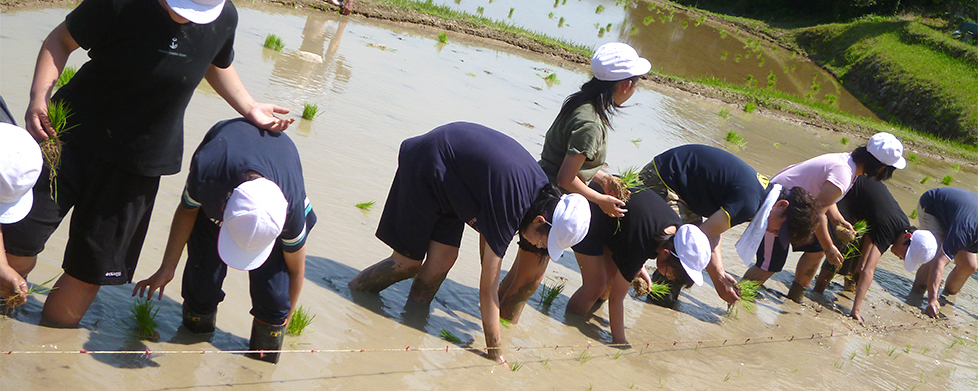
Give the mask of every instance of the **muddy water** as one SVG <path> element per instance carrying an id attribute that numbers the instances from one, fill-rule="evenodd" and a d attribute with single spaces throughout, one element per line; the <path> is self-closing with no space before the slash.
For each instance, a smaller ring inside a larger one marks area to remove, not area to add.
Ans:
<path id="1" fill-rule="evenodd" d="M 285 10 L 241 8 L 234 65 L 257 100 L 275 102 L 300 112 L 303 102 L 318 104 L 321 114 L 313 121 L 298 120 L 290 132 L 303 158 L 307 190 L 321 220 L 309 237 L 306 281 L 300 303 L 317 316 L 303 336 L 285 338 L 288 349 L 354 350 L 358 352 L 287 353 L 276 366 L 229 354 L 81 355 L 68 352 L 105 350 L 208 351 L 246 349 L 251 324 L 245 273 L 229 272 L 215 335 L 203 339 L 180 328 L 180 278 L 168 285 L 158 315 L 160 343 L 133 340 L 127 313 L 132 285 L 104 288 L 76 331 L 37 327 L 43 296 L 37 296 L 10 317 L 0 317 L 0 350 L 66 352 L 0 355 L 0 383 L 3 389 L 43 388 L 182 389 L 236 386 L 248 389 L 378 389 L 502 389 L 745 388 L 844 387 L 859 379 L 869 388 L 939 388 L 972 389 L 978 385 L 974 333 L 978 312 L 978 282 L 970 282 L 958 298 L 958 307 L 944 309 L 951 319 L 937 323 L 920 318 L 919 307 L 903 303 L 911 276 L 892 255 L 884 255 L 866 306 L 867 327 L 845 320 L 852 298 L 834 285 L 826 296 L 811 295 L 803 306 L 783 300 L 796 258 L 768 284 L 756 315 L 743 312 L 735 319 L 726 316 L 725 306 L 709 285 L 687 291 L 677 311 L 658 308 L 633 299 L 626 302 L 627 333 L 635 349 L 620 351 L 602 346 L 610 340 L 605 310 L 587 322 L 564 314 L 567 299 L 582 281 L 571 253 L 552 263 L 547 276 L 566 279 L 566 291 L 547 309 L 534 296 L 518 324 L 504 331 L 508 359 L 524 366 L 511 373 L 468 351 L 443 350 L 447 343 L 438 337 L 442 328 L 479 348 L 483 343 L 478 304 L 478 260 L 475 232 L 466 232 L 458 262 L 429 309 L 404 308 L 410 281 L 397 284 L 380 295 L 353 295 L 345 285 L 358 272 L 390 253 L 373 235 L 394 169 L 399 141 L 452 120 L 480 122 L 511 135 L 535 154 L 562 100 L 589 77 L 581 67 L 570 68 L 450 34 L 448 45 L 437 43 L 436 32 Z M 812 130 L 650 86 L 639 90 L 616 121 L 609 152 L 611 169 L 645 165 L 656 153 L 683 143 L 702 143 L 729 148 L 766 174 L 817 154 L 851 149 L 860 139 L 843 146 L 837 133 Z M 45 9 L 0 14 L 1 93 L 16 113 L 24 113 L 34 54 L 47 32 L 63 19 L 67 9 Z M 177 205 L 185 174 L 164 177 L 136 279 L 148 277 L 159 264 L 173 208 Z M 921 177 L 953 174 L 958 186 L 975 190 L 978 177 L 972 167 L 954 173 L 947 163 L 927 158 L 899 173 L 890 186 L 908 213 L 919 193 L 937 182 L 919 183 Z M 186 117 L 186 150 L 191 152 L 211 124 L 236 115 L 206 84 L 197 90 Z M 66 235 L 64 227 L 53 236 L 29 280 L 37 284 L 58 273 Z M 723 239 L 727 270 L 739 277 L 746 270 L 731 248 L 743 228 L 735 228 Z M 281 36 L 287 48 L 279 54 L 260 47 L 267 32 Z M 743 133 L 747 143 L 738 148 L 721 140 L 729 129 Z M 549 86 L 540 76 L 556 70 L 562 82 Z M 359 211 L 355 202 L 378 201 L 370 212 Z M 68 63 L 82 64 L 85 54 L 75 52 Z M 732 112 L 728 119 L 717 115 L 724 108 Z M 435 350 L 405 351 L 409 347 Z"/>
<path id="2" fill-rule="evenodd" d="M 692 78 L 713 77 L 732 83 L 742 83 L 760 87 L 767 87 L 819 100 L 857 115 L 876 118 L 874 114 L 842 87 L 834 77 L 813 63 L 775 45 L 741 34 L 739 30 L 726 28 L 687 14 L 675 7 L 632 1 L 626 8 L 623 2 L 606 0 L 560 1 L 553 3 L 547 0 L 524 1 L 518 0 L 497 0 L 490 3 L 452 0 L 439 0 L 434 3 L 448 6 L 473 14 L 480 14 L 491 19 L 502 20 L 555 37 L 595 47 L 607 42 L 615 41 L 628 42 L 653 63 L 653 68 L 669 74 Z"/>

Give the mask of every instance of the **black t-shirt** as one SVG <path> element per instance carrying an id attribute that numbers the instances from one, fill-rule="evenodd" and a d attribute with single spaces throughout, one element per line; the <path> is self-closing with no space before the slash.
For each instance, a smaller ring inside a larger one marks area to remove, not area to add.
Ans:
<path id="1" fill-rule="evenodd" d="M 69 119 L 69 127 L 77 125 L 63 136 L 65 143 L 105 160 L 123 169 L 145 176 L 169 175 L 179 172 L 182 159 L 184 113 L 193 93 L 211 64 L 223 68 L 230 66 L 233 58 L 233 39 L 238 18 L 236 10 L 230 1 L 226 1 L 221 15 L 213 22 L 205 25 L 176 23 L 156 0 L 84 0 L 66 18 L 65 23 L 69 33 L 80 46 L 88 51 L 89 61 L 83 65 L 69 83 L 58 90 L 52 99 L 66 101 L 74 114 Z"/>
<path id="2" fill-rule="evenodd" d="M 864 219 L 868 225 L 867 233 L 881 253 L 885 253 L 899 233 L 905 232 L 910 226 L 910 221 L 884 183 L 860 174 L 856 179 L 852 186 L 843 199 L 838 202 L 838 208 L 843 217 L 852 224 Z"/>
<path id="3" fill-rule="evenodd" d="M 434 197 L 442 209 L 439 213 L 447 214 L 452 213 L 482 234 L 495 254 L 502 257 L 515 234 L 524 215 L 541 190 L 549 183 L 547 177 L 535 159 L 517 142 L 508 136 L 487 127 L 473 123 L 455 122 L 438 127 L 425 134 L 405 140 L 402 144 L 400 159 L 409 159 L 414 162 L 409 172 L 399 172 L 408 181 L 431 189 L 430 193 L 417 195 L 421 197 Z"/>
<path id="4" fill-rule="evenodd" d="M 766 196 L 766 183 L 762 184 L 756 170 L 739 158 L 725 150 L 704 145 L 691 144 L 677 147 L 664 152 L 652 159 L 658 174 L 662 181 L 684 201 L 692 211 L 701 216 L 708 217 L 721 208 L 729 215 L 731 227 L 752 219 L 762 204 Z"/>
<path id="5" fill-rule="evenodd" d="M 295 252 L 304 245 L 307 233 L 318 221 L 305 192 L 300 158 L 294 144 L 286 134 L 261 130 L 242 118 L 220 122 L 210 129 L 193 155 L 182 202 L 183 206 L 189 208 L 199 207 L 214 224 L 215 232 L 223 218 L 224 206 L 234 189 L 245 180 L 248 171 L 254 171 L 279 186 L 288 203 L 286 219 L 280 238 L 285 252 Z"/>
<path id="6" fill-rule="evenodd" d="M 921 196 L 919 203 L 925 212 L 936 217 L 944 229 L 945 237 L 942 245 L 945 253 L 949 259 L 953 259 L 959 251 L 966 251 L 978 254 L 978 195 L 966 190 L 948 187 L 930 189 Z"/>
<path id="7" fill-rule="evenodd" d="M 623 218 L 613 218 L 604 213 L 597 204 L 591 202 L 591 222 L 587 236 L 578 244 L 573 247 L 574 251 L 582 254 L 594 256 L 602 255 L 606 244 L 612 253 L 612 258 L 624 278 L 630 281 L 637 275 L 647 260 L 657 256 L 657 246 L 654 238 L 662 233 L 669 226 L 678 226 L 682 224 L 681 219 L 671 207 L 653 191 L 642 191 L 638 189 L 632 189 L 633 192 L 625 207 L 628 211 Z M 603 189 L 594 181 L 590 184 L 591 188 L 603 194 Z"/>

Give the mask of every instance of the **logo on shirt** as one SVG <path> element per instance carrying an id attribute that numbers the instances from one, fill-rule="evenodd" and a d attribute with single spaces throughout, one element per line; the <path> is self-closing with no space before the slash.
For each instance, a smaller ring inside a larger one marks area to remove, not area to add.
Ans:
<path id="1" fill-rule="evenodd" d="M 161 53 L 173 56 L 182 57 L 187 57 L 187 54 L 181 53 L 174 51 L 178 46 L 177 42 L 178 38 L 174 37 L 171 41 L 168 46 L 169 50 L 165 49 L 159 49 L 158 51 Z"/>
<path id="2" fill-rule="evenodd" d="M 105 273 L 105 277 L 120 277 L 122 276 L 122 272 L 118 271 L 115 271 L 111 272 L 107 272 Z"/>
<path id="3" fill-rule="evenodd" d="M 170 49 L 177 49 L 178 45 L 177 42 L 177 38 L 172 38 L 171 42 L 170 46 L 169 44 Z"/>

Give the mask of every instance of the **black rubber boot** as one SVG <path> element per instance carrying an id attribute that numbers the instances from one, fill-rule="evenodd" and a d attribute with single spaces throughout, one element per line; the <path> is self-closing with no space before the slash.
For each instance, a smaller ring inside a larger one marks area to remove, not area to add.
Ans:
<path id="1" fill-rule="evenodd" d="M 807 287 L 803 286 L 797 282 L 793 281 L 791 286 L 788 292 L 788 298 L 795 302 L 800 304 L 807 291 Z"/>
<path id="2" fill-rule="evenodd" d="M 664 275 L 657 271 L 655 271 L 651 277 L 652 281 L 656 283 L 666 283 L 670 284 L 670 292 L 660 297 L 655 297 L 650 294 L 647 299 L 650 303 L 667 308 L 675 308 L 678 303 L 678 301 L 682 287 L 680 284 L 668 280 Z"/>
<path id="3" fill-rule="evenodd" d="M 255 350 L 266 351 L 270 350 L 275 351 L 281 350 L 285 333 L 286 325 L 277 326 L 266 324 L 254 319 L 252 327 L 249 350 Z M 247 356 L 258 360 L 274 363 L 278 363 L 280 354 L 277 352 L 270 353 L 264 352 L 258 353 L 248 353 Z"/>
<path id="4" fill-rule="evenodd" d="M 206 314 L 198 313 L 189 308 L 185 302 L 182 308 L 182 325 L 192 332 L 197 334 L 212 333 L 215 331 L 216 321 L 216 311 L 212 313 Z"/>

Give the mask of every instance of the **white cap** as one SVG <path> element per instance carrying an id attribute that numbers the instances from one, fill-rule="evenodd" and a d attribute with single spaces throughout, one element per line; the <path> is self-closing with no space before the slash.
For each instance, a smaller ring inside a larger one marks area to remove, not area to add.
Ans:
<path id="1" fill-rule="evenodd" d="M 618 81 L 645 74 L 651 70 L 651 64 L 647 59 L 640 57 L 632 47 L 626 44 L 618 42 L 611 42 L 603 45 L 598 48 L 591 60 L 591 67 L 594 77 L 603 81 Z"/>
<path id="2" fill-rule="evenodd" d="M 227 265 L 236 269 L 247 271 L 260 267 L 270 255 L 276 239 L 280 236 L 284 226 L 288 204 L 281 190 L 276 184 L 265 178 L 258 178 L 241 184 L 235 188 L 226 204 L 218 240 L 218 252 L 221 258 Z"/>
<path id="3" fill-rule="evenodd" d="M 906 167 L 906 160 L 902 157 L 903 149 L 903 145 L 894 135 L 884 132 L 880 132 L 871 137 L 867 146 L 868 151 L 881 162 L 887 165 L 892 166 L 898 169 L 902 169 Z"/>
<path id="4" fill-rule="evenodd" d="M 935 237 L 930 231 L 924 230 L 915 230 L 911 236 L 911 241 L 904 259 L 904 263 L 905 267 L 908 272 L 914 272 L 920 266 L 931 261 L 936 255 L 938 249 L 938 245 Z"/>
<path id="5" fill-rule="evenodd" d="M 555 209 L 548 238 L 548 252 L 552 260 L 558 260 L 565 249 L 574 246 L 584 239 L 588 232 L 591 218 L 590 207 L 587 200 L 581 194 L 568 194 L 561 197 Z"/>
<path id="6" fill-rule="evenodd" d="M 690 224 L 685 224 L 680 227 L 674 236 L 674 245 L 676 252 L 681 264 L 689 276 L 697 286 L 703 285 L 703 279 L 702 272 L 709 263 L 711 256 L 711 248 L 709 240 L 705 234 L 697 226 Z"/>
<path id="7" fill-rule="evenodd" d="M 25 129 L 6 123 L 0 123 L 0 179 L 0 223 L 7 224 L 18 222 L 25 217 L 32 208 L 33 200 L 33 194 L 32 190 L 40 174 L 43 164 L 43 159 L 38 144 Z"/>
<path id="8" fill-rule="evenodd" d="M 218 18 L 224 7 L 225 0 L 166 0 L 166 2 L 175 13 L 195 24 L 207 24 L 212 22 Z"/>

